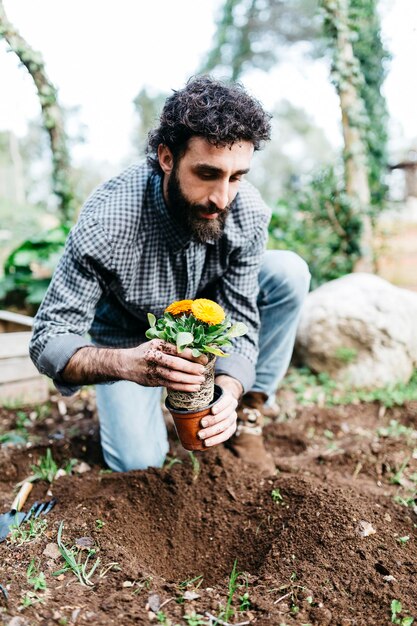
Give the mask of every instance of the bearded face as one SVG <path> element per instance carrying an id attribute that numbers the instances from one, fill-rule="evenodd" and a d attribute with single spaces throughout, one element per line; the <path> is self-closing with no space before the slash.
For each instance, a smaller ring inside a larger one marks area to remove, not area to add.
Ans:
<path id="1" fill-rule="evenodd" d="M 175 164 L 168 182 L 167 189 L 168 202 L 171 213 L 175 220 L 188 230 L 196 241 L 200 243 L 205 243 L 210 240 L 218 240 L 223 233 L 227 217 L 230 210 L 230 204 L 221 210 L 213 202 L 206 205 L 196 204 L 190 201 L 181 186 L 178 171 L 178 164 Z"/>

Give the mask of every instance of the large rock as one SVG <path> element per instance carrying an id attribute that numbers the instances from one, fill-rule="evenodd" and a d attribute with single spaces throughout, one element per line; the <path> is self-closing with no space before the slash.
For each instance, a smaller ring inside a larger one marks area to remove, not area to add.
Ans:
<path id="1" fill-rule="evenodd" d="M 298 331 L 295 351 L 297 359 L 314 371 L 328 373 L 334 378 L 354 387 L 381 387 L 399 382 L 407 382 L 417 364 L 417 293 L 396 287 L 375 275 L 363 273 L 354 273 L 329 282 L 313 291 L 308 295 L 304 306 Z"/>

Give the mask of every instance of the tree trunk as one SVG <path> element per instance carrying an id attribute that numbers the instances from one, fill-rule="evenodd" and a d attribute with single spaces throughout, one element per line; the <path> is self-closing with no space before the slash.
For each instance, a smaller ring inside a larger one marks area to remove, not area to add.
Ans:
<path id="1" fill-rule="evenodd" d="M 353 53 L 348 20 L 348 0 L 323 0 L 323 5 L 336 32 L 334 74 L 341 107 L 344 144 L 343 152 L 345 167 L 346 193 L 353 199 L 361 214 L 362 230 L 360 245 L 360 258 L 355 266 L 354 271 L 374 272 L 374 262 L 371 219 L 369 214 L 370 202 L 370 191 L 368 179 L 366 148 L 361 135 L 361 116 L 364 112 L 363 103 L 358 93 L 357 84 L 359 73 L 359 64 Z"/>
<path id="2" fill-rule="evenodd" d="M 47 76 L 41 55 L 32 49 L 9 21 L 5 12 L 2 0 L 0 0 L 0 34 L 8 43 L 11 49 L 18 57 L 22 64 L 26 67 L 34 82 L 37 90 L 41 106 L 43 125 L 49 136 L 52 155 L 52 181 L 53 191 L 59 200 L 59 208 L 62 223 L 71 223 L 75 207 L 73 190 L 70 175 L 70 159 L 67 144 L 67 139 L 64 128 L 62 111 L 57 99 L 57 90 Z"/>

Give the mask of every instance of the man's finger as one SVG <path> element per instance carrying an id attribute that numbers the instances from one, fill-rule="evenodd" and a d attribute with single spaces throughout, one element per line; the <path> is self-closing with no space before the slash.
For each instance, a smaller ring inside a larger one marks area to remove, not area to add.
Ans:
<path id="1" fill-rule="evenodd" d="M 211 447 L 219 444 L 223 442 L 228 440 L 234 433 L 236 429 L 236 424 L 235 422 L 221 433 L 208 439 L 204 440 L 205 447 Z"/>
<path id="2" fill-rule="evenodd" d="M 203 365 L 181 358 L 179 355 L 171 355 L 155 348 L 152 348 L 148 350 L 147 359 L 148 363 L 183 372 L 195 375 L 202 375 L 205 373 L 205 369 Z"/>
<path id="3" fill-rule="evenodd" d="M 236 421 L 236 417 L 237 417 L 235 412 L 231 413 L 229 412 L 225 418 L 225 419 L 199 431 L 198 434 L 199 438 L 205 440 L 210 439 L 210 438 L 223 432 L 233 425 Z"/>
<path id="4" fill-rule="evenodd" d="M 157 377 L 158 377 L 162 380 L 169 382 L 177 382 L 187 384 L 197 385 L 198 387 L 205 381 L 205 377 L 202 375 L 194 375 L 162 367 L 156 367 L 154 371 Z M 153 371 L 151 367 L 151 375 Z"/>
<path id="5" fill-rule="evenodd" d="M 204 354 L 198 357 L 194 357 L 190 348 L 186 348 L 179 354 L 175 345 L 169 343 L 162 340 L 158 340 L 160 345 L 160 350 L 165 353 L 204 365 L 208 364 L 208 357 Z"/>

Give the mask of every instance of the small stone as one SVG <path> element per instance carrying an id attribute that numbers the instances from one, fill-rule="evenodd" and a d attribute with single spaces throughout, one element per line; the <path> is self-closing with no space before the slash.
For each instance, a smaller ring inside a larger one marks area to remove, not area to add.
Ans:
<path id="1" fill-rule="evenodd" d="M 59 479 L 59 478 L 67 475 L 67 474 L 64 469 L 60 468 L 56 473 L 54 478 L 55 480 Z"/>
<path id="2" fill-rule="evenodd" d="M 192 601 L 198 598 L 200 598 L 200 594 L 196 593 L 197 592 L 187 590 L 183 595 L 184 600 Z"/>
<path id="3" fill-rule="evenodd" d="M 370 523 L 364 520 L 360 520 L 357 527 L 357 532 L 360 536 L 365 537 L 375 534 L 376 534 L 376 531 Z"/>
<path id="4" fill-rule="evenodd" d="M 76 609 L 72 611 L 71 618 L 72 623 L 76 623 L 78 617 L 81 610 L 80 608 L 76 608 Z"/>
<path id="5" fill-rule="evenodd" d="M 123 588 L 128 588 L 133 586 L 135 584 L 132 581 L 128 580 L 127 580 L 123 582 L 122 585 Z"/>
<path id="6" fill-rule="evenodd" d="M 65 576 L 64 574 L 59 574 L 61 575 L 56 576 L 56 579 L 60 581 L 64 580 Z"/>
<path id="7" fill-rule="evenodd" d="M 383 575 L 383 580 L 385 580 L 387 582 L 393 582 L 397 579 L 394 576 L 390 575 L 385 575 L 384 577 Z"/>
<path id="8" fill-rule="evenodd" d="M 60 551 L 57 544 L 53 543 L 48 543 L 45 548 L 43 552 L 43 555 L 49 558 L 54 560 L 58 559 L 61 555 Z"/>
<path id="9" fill-rule="evenodd" d="M 91 537 L 87 536 L 85 537 L 81 537 L 76 539 L 75 543 L 76 547 L 80 548 L 82 550 L 90 550 L 94 545 L 94 539 Z"/>
<path id="10" fill-rule="evenodd" d="M 21 617 L 15 616 L 8 622 L 7 621 L 7 626 L 29 626 L 29 624 L 26 620 Z"/>
<path id="11" fill-rule="evenodd" d="M 63 417 L 64 416 L 67 414 L 67 407 L 64 401 L 62 400 L 58 400 L 57 405 L 59 414 Z"/>
<path id="12" fill-rule="evenodd" d="M 159 595 L 155 593 L 153 593 L 148 597 L 148 601 L 146 607 L 147 610 L 151 610 L 152 611 L 156 614 L 159 610 L 161 603 Z"/>
<path id="13" fill-rule="evenodd" d="M 81 474 L 91 471 L 91 466 L 87 463 L 83 461 L 73 467 L 73 471 L 76 473 Z"/>
<path id="14" fill-rule="evenodd" d="M 389 513 L 385 513 L 384 518 L 385 521 L 390 522 L 392 521 L 392 519 Z"/>

